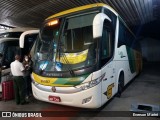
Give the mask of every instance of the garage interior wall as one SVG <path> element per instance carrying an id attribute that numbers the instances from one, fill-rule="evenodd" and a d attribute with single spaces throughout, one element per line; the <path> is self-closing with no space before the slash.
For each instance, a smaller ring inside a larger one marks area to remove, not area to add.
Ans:
<path id="1" fill-rule="evenodd" d="M 145 38 L 139 43 L 141 43 L 142 53 L 142 57 L 143 55 L 144 62 L 160 62 L 160 40 L 151 38 Z"/>

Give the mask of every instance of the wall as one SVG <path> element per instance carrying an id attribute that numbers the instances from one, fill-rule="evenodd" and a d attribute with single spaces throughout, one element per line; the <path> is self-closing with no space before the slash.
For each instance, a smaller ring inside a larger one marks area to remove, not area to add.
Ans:
<path id="1" fill-rule="evenodd" d="M 158 40 L 150 38 L 146 38 L 142 40 L 141 39 L 141 43 L 140 41 L 142 50 L 142 55 L 145 61 L 146 60 L 148 62 L 160 62 L 160 40 Z"/>

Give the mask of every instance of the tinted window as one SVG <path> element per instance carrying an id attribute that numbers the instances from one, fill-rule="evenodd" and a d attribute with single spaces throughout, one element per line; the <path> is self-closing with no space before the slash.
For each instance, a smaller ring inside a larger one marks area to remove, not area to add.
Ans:
<path id="1" fill-rule="evenodd" d="M 125 28 L 121 22 L 119 24 L 119 34 L 118 47 L 123 46 L 121 45 L 126 45 L 126 41 L 125 40 L 126 37 L 125 34 L 126 36 L 125 32 Z"/>
<path id="2" fill-rule="evenodd" d="M 127 45 L 129 47 L 133 48 L 133 45 L 135 41 L 136 40 L 134 36 L 131 32 L 130 30 L 129 32 L 129 29 L 125 27 L 123 23 L 120 21 L 119 28 L 119 34 L 118 47 L 122 46 L 123 45 Z"/>
<path id="3" fill-rule="evenodd" d="M 113 49 L 113 45 L 112 42 L 113 44 L 112 34 L 112 30 L 111 23 L 109 21 L 105 21 L 104 24 L 102 36 L 102 40 L 101 45 L 102 43 L 101 47 L 102 46 L 101 50 L 101 54 L 102 58 L 101 56 L 101 62 L 102 66 L 105 65 L 108 61 L 109 60 L 110 60 L 112 56 L 113 51 L 112 47 Z"/>
<path id="4" fill-rule="evenodd" d="M 5 42 L 5 49 L 4 60 L 4 64 L 8 67 L 11 65 L 9 64 L 15 60 L 15 56 L 17 53 L 18 55 L 20 51 L 19 50 L 19 41 L 18 40 L 16 41 L 9 41 Z"/>
<path id="5" fill-rule="evenodd" d="M 92 31 L 93 32 L 92 28 L 93 20 L 95 16 L 95 12 L 94 14 L 85 15 L 71 18 L 67 19 L 65 26 L 64 33 L 62 41 L 63 44 L 65 49 L 63 50 L 66 52 L 80 52 L 87 49 L 90 45 L 92 45 L 94 41 L 93 40 L 93 35 Z"/>
<path id="6" fill-rule="evenodd" d="M 4 33 L 0 34 L 0 38 L 8 37 L 13 38 L 19 38 L 22 33 L 23 32 L 7 32 L 9 33 Z"/>
<path id="7" fill-rule="evenodd" d="M 4 43 L 0 43 L 0 53 L 4 52 L 3 51 L 4 45 Z"/>

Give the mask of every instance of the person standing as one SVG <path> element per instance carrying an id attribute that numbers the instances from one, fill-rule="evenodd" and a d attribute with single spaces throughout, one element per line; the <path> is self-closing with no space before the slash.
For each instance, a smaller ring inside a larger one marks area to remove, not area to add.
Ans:
<path id="1" fill-rule="evenodd" d="M 32 93 L 31 83 L 31 79 L 30 75 L 32 71 L 32 63 L 33 63 L 30 57 L 26 55 L 24 56 L 23 65 L 25 69 L 24 76 L 24 77 L 26 84 L 26 96 L 27 100 L 28 98 Z"/>
<path id="2" fill-rule="evenodd" d="M 25 71 L 25 67 L 24 69 L 22 62 L 21 64 L 20 59 L 21 57 L 18 55 L 15 56 L 15 61 L 10 64 L 11 72 L 13 76 L 14 87 L 15 97 L 16 103 L 17 105 L 20 104 L 22 105 L 27 103 L 25 100 L 25 82 L 23 78 L 24 74 L 23 72 Z"/>

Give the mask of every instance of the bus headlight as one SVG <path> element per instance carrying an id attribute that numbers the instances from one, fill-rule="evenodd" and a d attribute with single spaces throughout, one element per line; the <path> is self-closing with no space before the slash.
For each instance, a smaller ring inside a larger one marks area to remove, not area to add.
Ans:
<path id="1" fill-rule="evenodd" d="M 95 79 L 88 82 L 82 84 L 78 86 L 75 86 L 81 89 L 82 90 L 86 90 L 93 87 L 97 85 L 101 82 L 105 75 L 105 72 L 103 75 L 98 78 Z"/>

